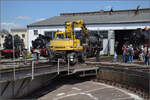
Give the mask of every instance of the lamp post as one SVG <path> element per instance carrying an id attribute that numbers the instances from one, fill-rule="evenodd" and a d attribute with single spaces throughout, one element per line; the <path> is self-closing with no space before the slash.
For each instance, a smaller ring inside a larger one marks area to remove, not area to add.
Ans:
<path id="1" fill-rule="evenodd" d="M 16 78 L 15 73 L 15 52 L 14 39 L 14 35 L 15 34 L 11 33 L 12 35 L 12 39 L 13 51 L 13 77 L 15 81 L 15 76 Z"/>

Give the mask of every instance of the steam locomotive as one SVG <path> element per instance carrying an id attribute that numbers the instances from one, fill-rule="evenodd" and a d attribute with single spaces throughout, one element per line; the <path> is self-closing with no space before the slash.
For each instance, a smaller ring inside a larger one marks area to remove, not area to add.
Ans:
<path id="1" fill-rule="evenodd" d="M 99 51 L 101 51 L 103 49 L 103 36 L 101 34 L 97 34 L 97 33 L 91 33 L 89 34 L 89 43 L 88 43 L 89 47 L 87 51 L 87 57 L 92 57 L 95 56 L 95 52 L 96 52 L 97 47 L 99 47 Z M 96 46 L 98 46 L 96 47 Z"/>
<path id="2" fill-rule="evenodd" d="M 134 46 L 142 45 L 146 44 L 146 45 L 150 44 L 148 42 L 150 38 L 150 30 L 143 30 L 139 28 L 140 29 L 135 30 L 132 35 L 130 39 L 130 43 L 136 45 Z"/>
<path id="3" fill-rule="evenodd" d="M 39 36 L 33 41 L 32 42 L 32 47 L 31 51 L 32 53 L 36 52 L 36 49 L 39 49 L 40 53 L 40 57 L 41 56 L 47 57 L 48 56 L 48 52 L 47 52 L 49 44 L 51 38 L 50 37 L 39 34 Z"/>
<path id="4" fill-rule="evenodd" d="M 150 46 L 150 29 L 144 30 L 146 29 L 140 29 L 140 28 L 136 30 L 132 33 L 134 34 L 131 34 L 129 43 L 132 44 L 133 44 L 134 52 L 134 56 L 135 54 L 134 58 L 138 58 L 139 52 L 139 48 L 141 45 Z"/>
<path id="5" fill-rule="evenodd" d="M 102 34 L 100 34 L 96 32 L 89 31 L 88 40 L 88 46 L 85 51 L 86 51 L 86 55 L 85 53 L 86 57 L 93 57 L 97 55 L 95 55 L 97 47 L 95 46 L 98 46 L 100 50 L 100 52 L 103 48 L 103 38 Z M 86 39 L 84 34 L 80 33 L 82 31 L 77 31 L 76 35 L 75 35 L 77 39 L 79 39 L 81 44 L 84 43 L 85 43 L 85 39 Z"/>
<path id="6" fill-rule="evenodd" d="M 4 49 L 2 51 L 2 56 L 6 57 L 7 58 L 12 58 L 13 57 L 13 53 L 16 58 L 20 56 L 21 52 L 22 51 L 24 47 L 24 43 L 22 39 L 17 35 L 14 36 L 14 49 L 13 46 L 13 39 L 12 35 L 9 34 L 9 35 L 5 37 L 4 44 L 3 43 Z"/>

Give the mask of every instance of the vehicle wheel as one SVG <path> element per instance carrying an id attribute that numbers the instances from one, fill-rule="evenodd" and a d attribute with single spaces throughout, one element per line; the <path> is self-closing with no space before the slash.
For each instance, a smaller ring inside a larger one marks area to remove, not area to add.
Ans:
<path id="1" fill-rule="evenodd" d="M 77 55 L 76 53 L 70 53 L 66 55 L 68 56 L 67 57 L 66 61 L 68 64 L 68 59 L 69 57 L 69 61 L 70 65 L 75 65 L 76 64 L 78 60 Z"/>

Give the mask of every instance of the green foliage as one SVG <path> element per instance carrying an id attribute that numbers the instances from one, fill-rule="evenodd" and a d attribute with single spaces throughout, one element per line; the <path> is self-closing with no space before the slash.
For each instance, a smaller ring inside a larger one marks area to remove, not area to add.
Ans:
<path id="1" fill-rule="evenodd" d="M 26 59 L 30 59 L 31 57 L 31 53 L 29 52 L 27 52 L 27 54 L 22 53 L 22 56 L 26 56 Z"/>
<path id="2" fill-rule="evenodd" d="M 28 52 L 26 58 L 29 59 L 31 58 L 31 53 Z"/>
<path id="3" fill-rule="evenodd" d="M 5 56 L 1 56 L 0 54 L 0 59 L 3 59 L 4 57 Z"/>
<path id="4" fill-rule="evenodd" d="M 113 58 L 113 56 L 100 56 L 100 58 Z"/>

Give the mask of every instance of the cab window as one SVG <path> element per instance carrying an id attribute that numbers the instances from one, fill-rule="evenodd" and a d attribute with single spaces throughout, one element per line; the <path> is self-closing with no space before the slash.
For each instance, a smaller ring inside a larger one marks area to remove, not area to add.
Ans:
<path id="1" fill-rule="evenodd" d="M 57 34 L 57 39 L 64 39 L 64 35 L 62 34 Z"/>

